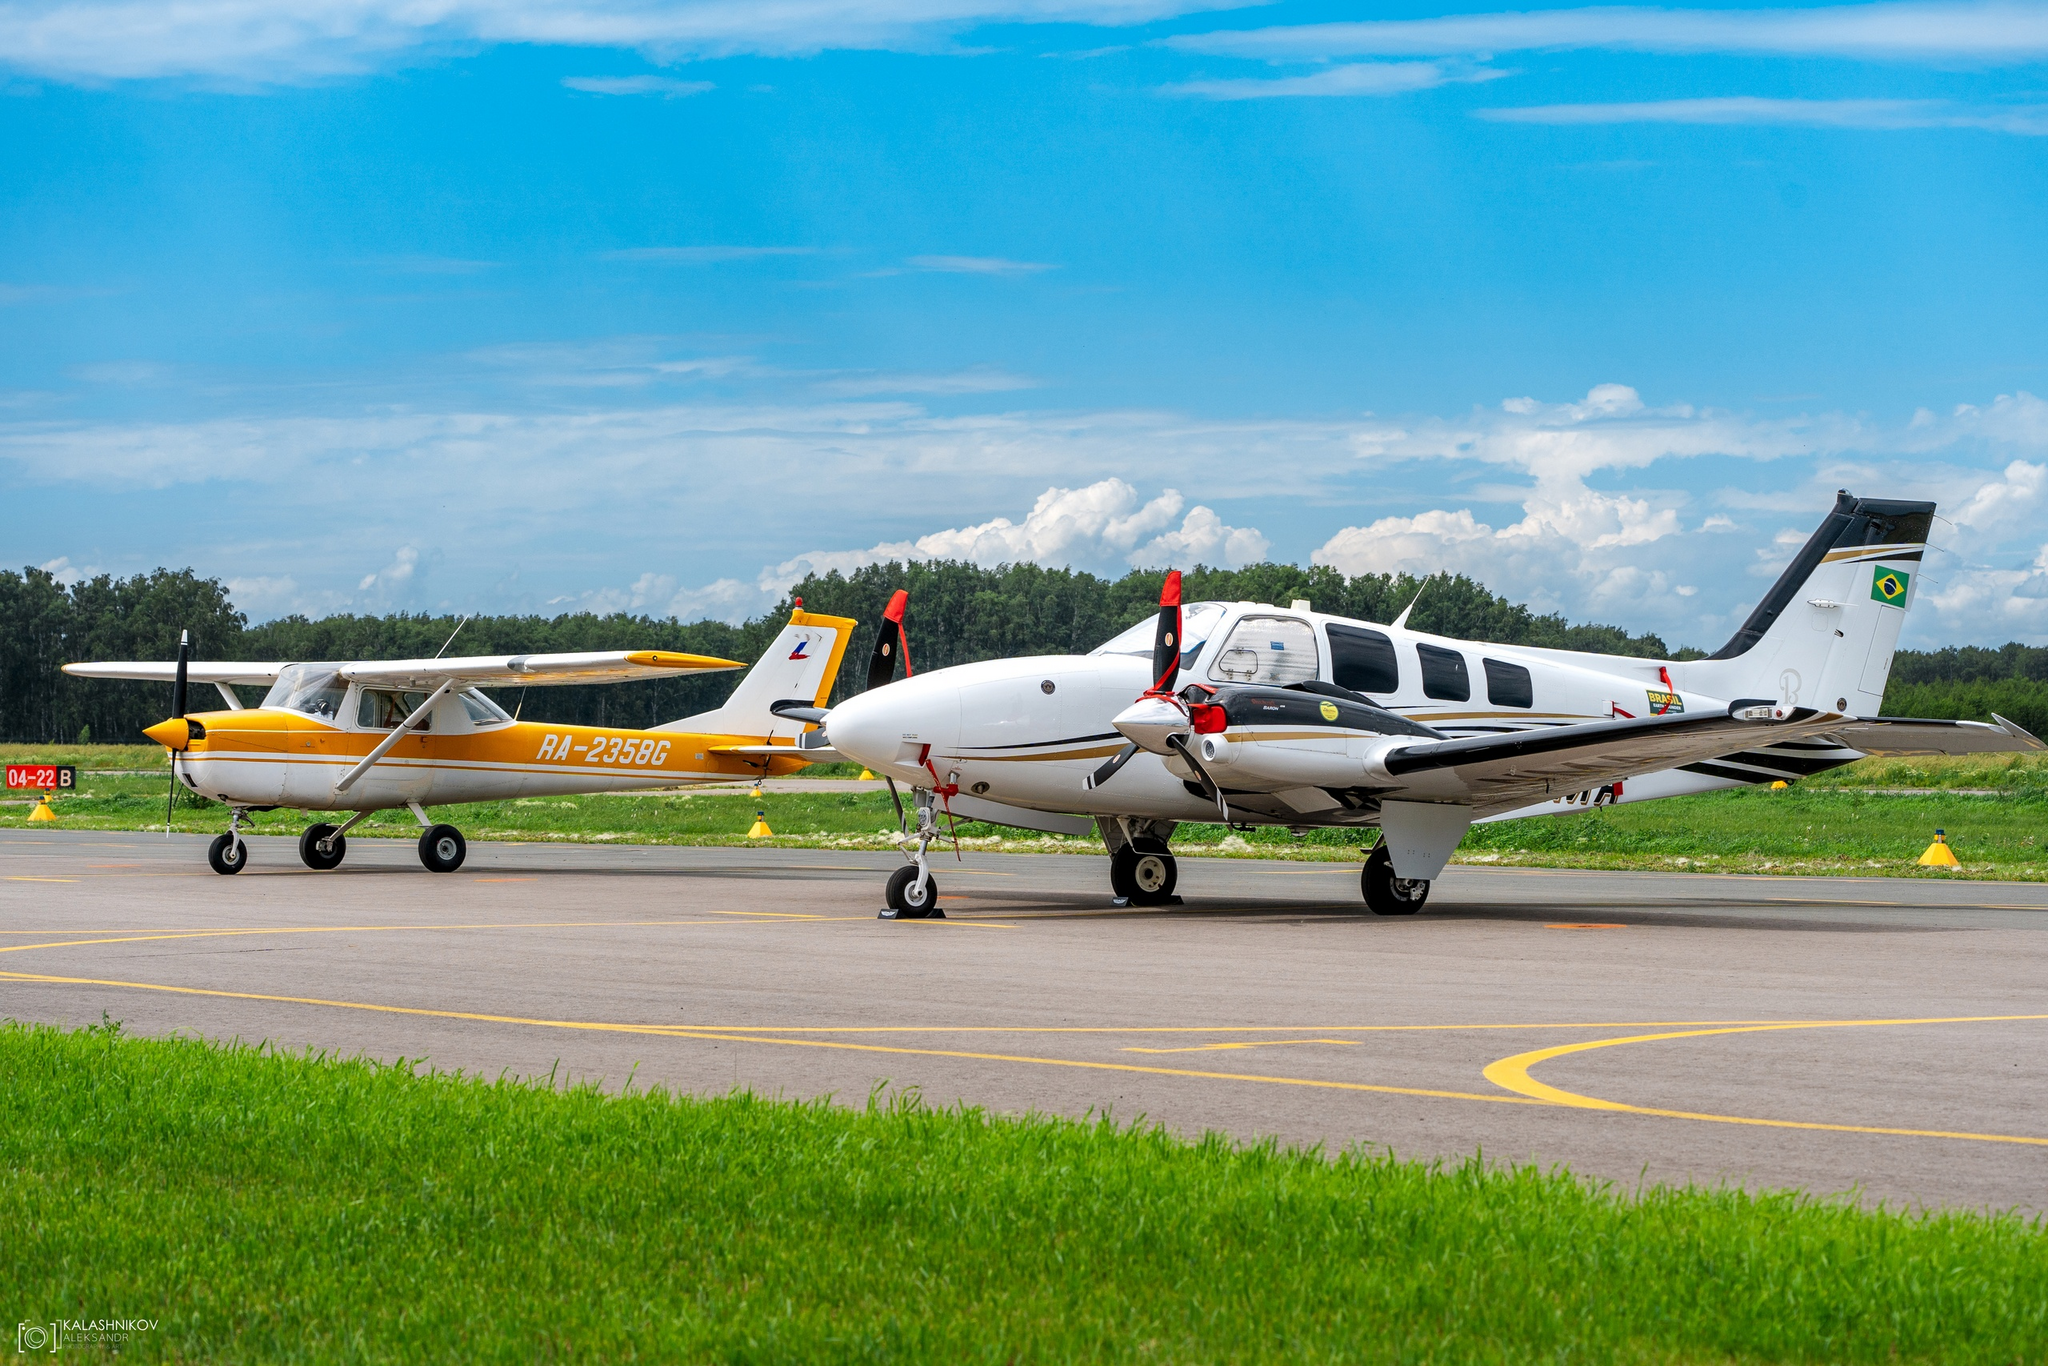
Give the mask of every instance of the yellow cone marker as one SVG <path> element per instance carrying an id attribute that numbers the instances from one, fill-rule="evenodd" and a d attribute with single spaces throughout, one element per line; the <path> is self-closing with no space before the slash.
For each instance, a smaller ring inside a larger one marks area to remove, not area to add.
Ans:
<path id="1" fill-rule="evenodd" d="M 1775 780 L 1770 785 L 1770 790 L 1788 790 L 1789 784 L 1782 780 Z"/>
<path id="2" fill-rule="evenodd" d="M 1960 862 L 1946 842 L 1945 831 L 1937 829 L 1934 840 L 1916 862 L 1922 866 L 1960 867 Z"/>
<path id="3" fill-rule="evenodd" d="M 773 833 L 765 821 L 765 810 L 757 810 L 757 818 L 745 836 L 750 839 L 769 838 L 773 837 Z"/>
<path id="4" fill-rule="evenodd" d="M 757 779 L 750 793 L 750 798 L 759 799 L 763 796 L 763 790 L 760 781 Z"/>
<path id="5" fill-rule="evenodd" d="M 876 776 L 868 768 L 864 767 L 858 777 L 858 781 L 872 781 L 876 780 Z"/>
<path id="6" fill-rule="evenodd" d="M 40 797 L 37 804 L 27 819 L 31 822 L 53 822 L 58 819 L 56 814 L 49 804 L 49 794 L 45 791 Z"/>

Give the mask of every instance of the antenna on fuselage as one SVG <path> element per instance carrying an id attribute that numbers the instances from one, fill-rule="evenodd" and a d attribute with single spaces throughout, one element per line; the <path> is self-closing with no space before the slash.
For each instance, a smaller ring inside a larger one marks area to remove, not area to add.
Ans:
<path id="1" fill-rule="evenodd" d="M 1395 618 L 1391 624 L 1395 629 L 1407 629 L 1408 618 L 1418 603 L 1428 581 L 1424 579 L 1418 587 L 1416 594 L 1407 607 Z"/>

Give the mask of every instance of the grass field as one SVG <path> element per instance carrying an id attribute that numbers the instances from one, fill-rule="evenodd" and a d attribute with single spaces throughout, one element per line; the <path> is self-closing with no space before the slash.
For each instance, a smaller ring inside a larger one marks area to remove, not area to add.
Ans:
<path id="1" fill-rule="evenodd" d="M 1919 1217 L 1777 1195 L 1662 1187 L 1626 1194 L 1537 1170 L 1439 1169 L 1354 1151 L 1340 1156 L 1174 1138 L 1142 1127 L 926 1110 L 909 1097 L 859 1110 L 731 1096 L 700 1100 L 417 1074 L 412 1069 L 84 1030 L 0 1026 L 0 1274 L 19 1320 L 153 1318 L 125 1349 L 135 1359 L 462 1361 L 628 1360 L 781 1361 L 2038 1362 L 2048 1350 L 2048 1236 L 2037 1223 L 1960 1214 Z"/>
<path id="2" fill-rule="evenodd" d="M 1477 826 L 1461 845 L 1458 862 L 1528 866 L 2048 880 L 2048 757 L 1986 756 L 1947 760 L 1872 759 L 1779 791 L 1758 788 Z M 434 813 L 476 839 L 873 848 L 894 847 L 896 817 L 886 792 L 773 792 L 756 801 L 742 793 L 689 791 L 635 796 L 580 796 L 439 807 Z M 64 828 L 161 829 L 167 783 L 159 749 L 111 746 L 85 753 L 0 746 L 8 759 L 74 762 L 81 768 L 80 789 L 57 803 Z M 1281 828 L 1234 833 L 1215 825 L 1182 826 L 1174 847 L 1187 855 L 1354 861 L 1371 834 L 1319 830 L 1298 838 Z M 1100 842 L 967 825 L 962 843 L 975 848 L 1101 854 Z M 226 829 L 226 809 L 182 796 L 173 821 L 178 829 L 210 833 Z M 1918 868 L 1915 861 L 1939 826 L 1966 865 L 1960 872 Z M 351 837 L 414 837 L 418 825 L 407 812 L 386 812 L 369 819 Z M 303 812 L 279 811 L 253 817 L 258 833 L 295 833 L 310 821 Z M 746 840 L 756 810 L 765 810 L 775 841 Z M 0 828 L 25 825 L 29 807 L 0 806 Z M 138 770 L 153 756 L 158 776 L 92 776 L 90 770 Z"/>

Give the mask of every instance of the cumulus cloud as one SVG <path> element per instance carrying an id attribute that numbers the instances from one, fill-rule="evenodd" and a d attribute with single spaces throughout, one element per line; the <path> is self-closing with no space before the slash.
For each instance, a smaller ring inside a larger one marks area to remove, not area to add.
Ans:
<path id="1" fill-rule="evenodd" d="M 391 562 L 382 569 L 364 576 L 357 584 L 357 591 L 364 594 L 376 588 L 387 594 L 400 588 L 413 578 L 420 557 L 417 548 L 407 545 L 397 550 Z"/>

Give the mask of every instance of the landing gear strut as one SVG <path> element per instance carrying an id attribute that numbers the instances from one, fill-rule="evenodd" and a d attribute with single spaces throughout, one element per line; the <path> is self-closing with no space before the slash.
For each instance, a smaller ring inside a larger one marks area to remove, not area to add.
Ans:
<path id="1" fill-rule="evenodd" d="M 230 832 L 217 837 L 208 847 L 208 863 L 217 874 L 227 875 L 238 873 L 247 865 L 248 847 L 239 834 L 239 823 L 244 810 L 230 807 Z"/>
<path id="2" fill-rule="evenodd" d="M 1388 846 L 1383 841 L 1374 848 L 1368 856 L 1362 872 L 1362 891 L 1367 908 L 1375 914 L 1385 916 L 1412 915 L 1420 911 L 1427 900 L 1431 884 L 1428 880 L 1402 878 L 1395 874 Z"/>
<path id="3" fill-rule="evenodd" d="M 300 855 L 306 866 L 317 871 L 327 871 L 339 866 L 345 857 L 346 847 L 345 834 L 369 815 L 368 810 L 356 813 L 339 827 L 324 823 L 313 824 L 303 832 L 299 844 Z"/>
<path id="4" fill-rule="evenodd" d="M 911 863 L 893 872 L 887 884 L 885 909 L 878 916 L 882 919 L 911 919 L 944 918 L 944 912 L 937 906 L 938 893 L 927 863 L 928 847 L 938 835 L 933 812 L 934 795 L 930 790 L 916 789 L 913 794 L 917 816 L 916 837 L 918 847 Z"/>

